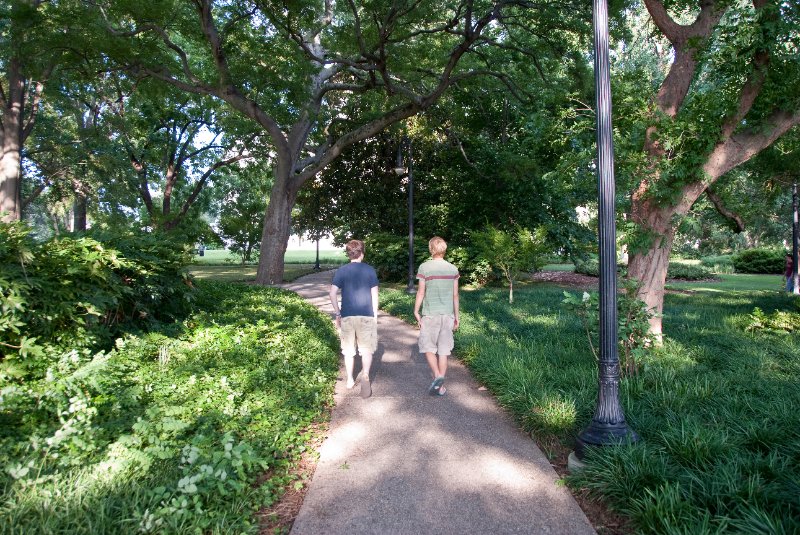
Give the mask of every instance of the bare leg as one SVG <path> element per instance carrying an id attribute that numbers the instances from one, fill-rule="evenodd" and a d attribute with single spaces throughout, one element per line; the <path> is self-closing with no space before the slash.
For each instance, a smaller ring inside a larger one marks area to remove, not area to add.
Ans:
<path id="1" fill-rule="evenodd" d="M 373 355 L 370 353 L 368 354 L 362 354 L 361 358 L 362 360 L 362 380 L 369 380 L 370 371 L 372 362 Z"/>
<path id="2" fill-rule="evenodd" d="M 438 355 L 438 363 L 439 377 L 444 377 L 446 374 L 448 363 L 448 355 Z"/>
<path id="3" fill-rule="evenodd" d="M 354 364 L 354 355 L 349 356 L 345 355 L 344 357 L 346 372 L 346 387 L 349 389 L 353 388 L 354 384 L 355 384 L 353 376 Z"/>
<path id="4" fill-rule="evenodd" d="M 372 354 L 371 353 L 367 354 L 362 354 L 362 366 L 361 389 L 361 397 L 366 399 L 372 395 L 372 391 L 369 377 L 370 369 L 372 361 Z"/>
<path id="5" fill-rule="evenodd" d="M 426 359 L 431 369 L 434 380 L 435 379 L 443 375 L 440 372 L 439 363 L 437 359 L 437 355 L 435 353 L 425 352 Z"/>

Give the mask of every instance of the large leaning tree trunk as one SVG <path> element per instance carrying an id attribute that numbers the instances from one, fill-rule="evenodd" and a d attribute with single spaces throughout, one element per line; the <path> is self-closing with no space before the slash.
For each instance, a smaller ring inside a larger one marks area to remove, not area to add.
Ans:
<path id="1" fill-rule="evenodd" d="M 691 24 L 679 25 L 665 8 L 661 0 L 644 0 L 653 22 L 673 47 L 673 60 L 655 98 L 658 117 L 646 131 L 644 150 L 650 162 L 649 171 L 634 190 L 631 199 L 631 219 L 638 225 L 642 246 L 631 250 L 628 269 L 629 276 L 640 281 L 639 297 L 656 313 L 650 324 L 652 333 L 660 340 L 662 333 L 663 298 L 670 251 L 675 236 L 676 220 L 686 215 L 698 197 L 722 175 L 747 161 L 769 146 L 783 134 L 800 123 L 800 107 L 785 96 L 798 92 L 789 86 L 779 87 L 781 74 L 770 73 L 771 61 L 779 48 L 780 30 L 772 32 L 778 21 L 791 25 L 791 21 L 783 20 L 777 0 L 754 0 L 749 14 L 755 36 L 747 63 L 748 73 L 739 84 L 726 114 L 719 118 L 712 135 L 716 135 L 716 141 L 706 150 L 693 154 L 695 168 L 689 177 L 665 170 L 671 159 L 678 157 L 673 146 L 667 146 L 662 135 L 671 122 L 687 121 L 681 114 L 691 90 L 713 75 L 713 65 L 702 61 L 710 42 L 730 7 L 729 1 L 701 0 L 699 13 Z M 785 58 L 780 58 L 780 68 L 799 73 L 798 65 L 786 67 Z M 799 84 L 796 78 L 782 83 Z M 796 28 L 792 39 L 797 41 Z M 783 98 L 774 98 L 779 93 Z"/>
<path id="2" fill-rule="evenodd" d="M 184 16 L 176 17 L 174 12 L 148 10 L 146 20 L 136 8 L 121 13 L 116 2 L 100 2 L 98 8 L 112 39 L 125 39 L 125 45 L 115 47 L 117 62 L 126 65 L 132 75 L 151 77 L 191 93 L 212 95 L 261 127 L 269 136 L 273 161 L 273 186 L 265 216 L 256 282 L 262 284 L 280 283 L 283 275 L 283 259 L 291 227 L 291 215 L 299 190 L 350 146 L 431 107 L 452 84 L 471 76 L 508 77 L 484 62 L 481 54 L 470 55 L 470 62 L 461 60 L 477 47 L 498 45 L 509 32 L 525 31 L 533 17 L 519 16 L 532 5 L 540 8 L 529 13 L 543 16 L 550 24 L 561 24 L 558 7 L 542 1 L 496 0 L 481 3 L 469 0 L 364 3 L 350 0 L 305 2 L 303 10 L 270 2 L 195 0 L 174 5 Z"/>

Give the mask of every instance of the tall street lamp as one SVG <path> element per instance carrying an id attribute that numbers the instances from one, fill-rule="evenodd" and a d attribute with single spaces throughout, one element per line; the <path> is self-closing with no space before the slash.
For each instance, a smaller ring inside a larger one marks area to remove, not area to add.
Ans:
<path id="1" fill-rule="evenodd" d="M 599 196 L 598 230 L 600 275 L 600 344 L 598 397 L 595 411 L 591 424 L 578 435 L 574 454 L 570 454 L 570 468 L 580 468 L 587 446 L 615 445 L 628 441 L 638 441 L 638 435 L 627 426 L 619 398 L 620 371 L 618 350 L 617 313 L 616 231 L 615 224 L 615 188 L 611 116 L 611 97 L 609 63 L 607 0 L 593 0 L 595 63 L 598 192 Z"/>
<path id="2" fill-rule="evenodd" d="M 407 174 L 408 180 L 408 226 L 409 230 L 408 239 L 408 282 L 406 290 L 409 295 L 416 292 L 414 281 L 414 232 L 413 209 L 413 197 L 414 193 L 413 178 L 413 149 L 412 142 L 408 137 L 404 136 L 398 149 L 396 164 L 394 171 L 399 177 Z M 407 149 L 406 166 L 403 165 L 403 148 Z"/>

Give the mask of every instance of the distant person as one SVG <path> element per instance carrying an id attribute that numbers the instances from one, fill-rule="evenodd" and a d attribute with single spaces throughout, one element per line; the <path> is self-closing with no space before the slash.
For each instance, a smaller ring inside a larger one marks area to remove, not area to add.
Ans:
<path id="1" fill-rule="evenodd" d="M 786 254 L 784 275 L 786 279 L 786 291 L 790 293 L 794 293 L 794 274 L 793 255 L 789 253 Z"/>
<path id="2" fill-rule="evenodd" d="M 414 309 L 414 314 L 420 327 L 418 347 L 420 352 L 424 353 L 431 369 L 433 380 L 428 390 L 429 394 L 442 396 L 447 392 L 444 384 L 447 368 L 447 360 L 454 346 L 453 332 L 459 328 L 459 317 L 458 268 L 443 259 L 448 245 L 443 239 L 437 236 L 429 240 L 429 250 L 433 258 L 420 265 L 417 275 L 418 285 Z"/>
<path id="3" fill-rule="evenodd" d="M 350 263 L 340 267 L 335 272 L 329 294 L 335 316 L 335 323 L 340 335 L 341 347 L 345 362 L 346 374 L 346 388 L 353 389 L 356 383 L 353 373 L 354 369 L 354 358 L 357 351 L 361 355 L 362 366 L 360 394 L 364 398 L 371 397 L 370 371 L 373 354 L 377 347 L 378 287 L 378 277 L 373 267 L 363 262 L 365 247 L 363 241 L 351 240 L 346 244 L 345 251 Z M 338 297 L 339 289 L 342 295 L 340 308 Z"/>

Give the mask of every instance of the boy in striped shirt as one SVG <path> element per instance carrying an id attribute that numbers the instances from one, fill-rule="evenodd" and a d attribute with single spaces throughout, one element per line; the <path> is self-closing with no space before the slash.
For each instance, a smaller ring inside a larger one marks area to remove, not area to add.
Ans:
<path id="1" fill-rule="evenodd" d="M 419 351 L 425 355 L 432 372 L 433 380 L 429 388 L 429 394 L 443 396 L 446 392 L 444 384 L 447 367 L 447 359 L 454 346 L 453 333 L 459 327 L 459 317 L 458 268 L 443 259 L 448 245 L 441 237 L 435 236 L 429 242 L 429 248 L 432 258 L 420 265 L 417 275 L 418 285 L 414 309 L 414 314 L 420 327 L 419 342 Z"/>

